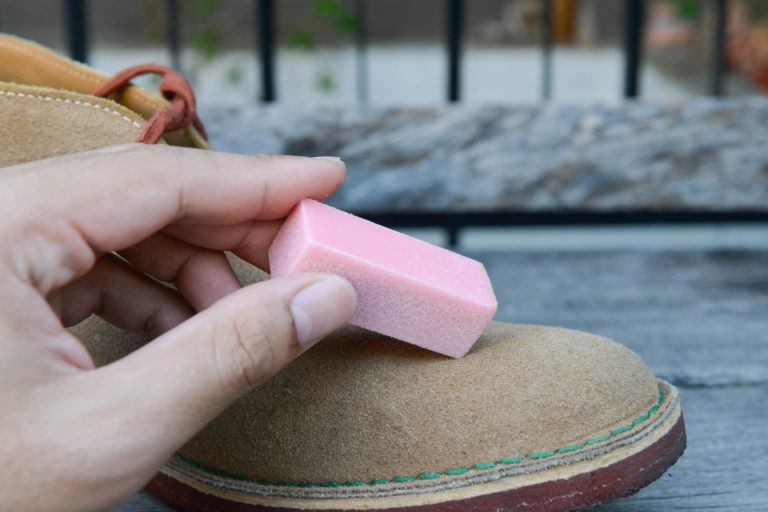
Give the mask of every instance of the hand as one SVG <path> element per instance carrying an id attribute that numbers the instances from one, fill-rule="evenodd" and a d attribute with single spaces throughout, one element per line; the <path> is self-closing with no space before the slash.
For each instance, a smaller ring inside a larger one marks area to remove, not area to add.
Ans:
<path id="1" fill-rule="evenodd" d="M 228 250 L 266 270 L 268 246 L 291 208 L 303 197 L 326 198 L 341 184 L 345 166 L 336 160 L 278 156 L 244 156 L 162 146 L 127 145 L 0 169 L 0 440 L 0 510 L 98 510 L 110 507 L 139 490 L 175 451 L 233 401 L 272 376 L 306 348 L 351 318 L 355 305 L 354 290 L 340 277 L 312 273 L 277 279 L 241 288 L 221 251 Z M 124 358 L 97 370 L 80 342 L 64 329 L 95 312 L 119 327 L 151 333 L 158 338 Z M 174 283 L 175 290 L 158 282 Z"/>

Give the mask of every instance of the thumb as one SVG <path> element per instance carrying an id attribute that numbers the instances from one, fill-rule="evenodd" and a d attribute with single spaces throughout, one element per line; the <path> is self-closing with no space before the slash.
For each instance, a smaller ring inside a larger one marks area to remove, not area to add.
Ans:
<path id="1" fill-rule="evenodd" d="M 347 281 L 337 276 L 322 274 L 303 274 L 282 278 L 276 278 L 242 288 L 123 359 L 97 370 L 113 401 L 121 403 L 133 422 L 142 421 L 144 432 L 167 449 L 173 450 L 185 442 L 235 400 L 279 371 L 303 351 L 350 319 L 356 305 L 355 291 Z"/>

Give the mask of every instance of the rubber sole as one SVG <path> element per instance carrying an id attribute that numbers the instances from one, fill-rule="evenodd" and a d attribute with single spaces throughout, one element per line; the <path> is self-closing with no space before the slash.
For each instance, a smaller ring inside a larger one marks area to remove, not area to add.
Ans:
<path id="1" fill-rule="evenodd" d="M 628 438 L 625 444 L 591 458 L 517 476 L 505 477 L 501 475 L 475 485 L 425 492 L 380 498 L 353 497 L 328 499 L 301 500 L 240 494 L 210 481 L 204 482 L 179 472 L 164 470 L 147 486 L 151 491 L 184 510 L 195 512 L 231 511 L 236 512 L 293 512 L 304 509 L 318 510 L 326 512 L 365 509 L 385 510 L 389 512 L 478 511 L 514 512 L 523 511 L 561 512 L 582 510 L 612 499 L 632 494 L 659 478 L 682 454 L 686 446 L 685 426 L 679 403 L 676 398 L 659 417 L 656 423 L 638 435 L 636 440 Z"/>

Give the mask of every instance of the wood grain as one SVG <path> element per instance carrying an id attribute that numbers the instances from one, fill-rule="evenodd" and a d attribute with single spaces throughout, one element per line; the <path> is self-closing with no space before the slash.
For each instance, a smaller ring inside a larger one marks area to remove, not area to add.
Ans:
<path id="1" fill-rule="evenodd" d="M 567 252 L 489 253 L 473 254 L 486 265 L 500 305 L 497 318 L 506 321 L 564 326 L 605 335 L 625 344 L 640 354 L 656 373 L 676 385 L 689 386 L 711 386 L 768 384 L 768 252 L 756 250 L 702 251 L 645 251 L 599 252 L 585 250 Z"/>
<path id="2" fill-rule="evenodd" d="M 765 435 L 765 425 L 768 420 L 768 385 L 681 389 L 681 397 L 688 435 L 688 449 L 681 459 L 661 478 L 635 495 L 602 506 L 598 510 L 605 512 L 690 511 L 719 510 L 733 512 L 751 512 L 768 509 L 768 480 L 765 476 L 768 469 L 768 440 Z"/>

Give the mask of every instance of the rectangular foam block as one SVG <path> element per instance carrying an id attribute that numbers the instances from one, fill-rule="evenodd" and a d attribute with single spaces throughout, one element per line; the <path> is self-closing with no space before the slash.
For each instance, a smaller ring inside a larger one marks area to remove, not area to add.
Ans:
<path id="1" fill-rule="evenodd" d="M 275 277 L 304 272 L 326 272 L 339 275 L 351 282 L 357 294 L 358 304 L 351 323 L 448 356 L 460 357 L 467 353 L 496 312 L 497 302 L 484 266 L 479 262 L 381 226 L 313 200 L 305 199 L 298 204 L 282 226 L 269 250 L 270 271 Z"/>

